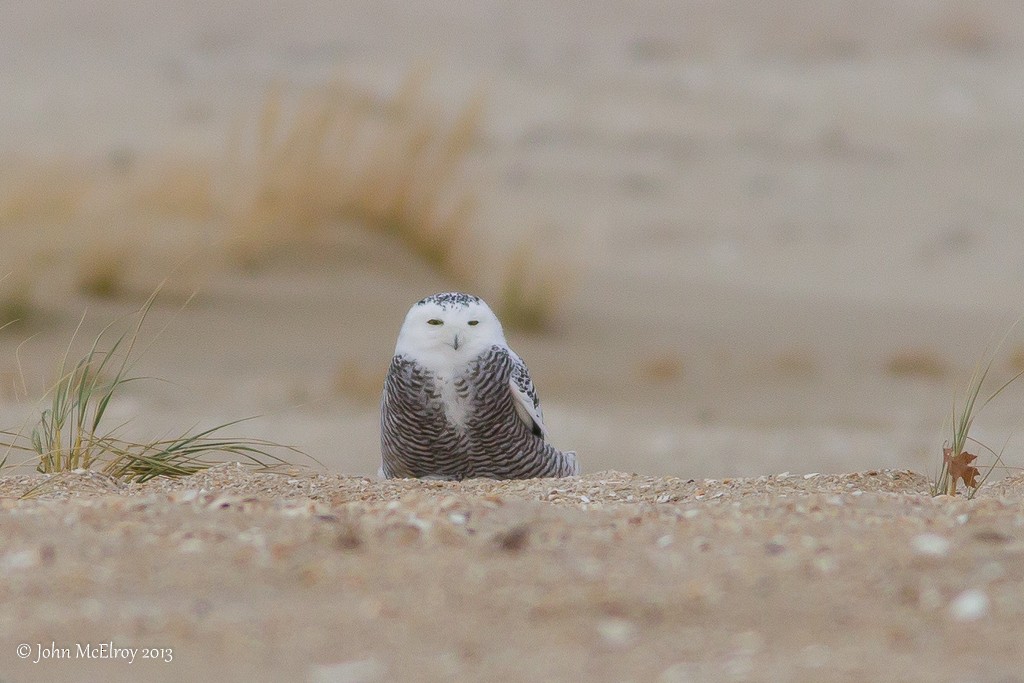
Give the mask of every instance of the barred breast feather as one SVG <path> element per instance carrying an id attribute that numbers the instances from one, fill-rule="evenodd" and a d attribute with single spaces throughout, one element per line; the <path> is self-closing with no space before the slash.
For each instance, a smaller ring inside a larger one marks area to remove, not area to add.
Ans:
<path id="1" fill-rule="evenodd" d="M 559 451 L 547 442 L 539 401 L 525 365 L 507 346 L 493 345 L 449 376 L 441 376 L 406 356 L 398 353 L 393 359 L 386 377 L 381 406 L 382 474 L 387 477 L 421 477 L 458 480 L 477 477 L 504 479 L 574 476 L 580 474 L 576 453 Z"/>

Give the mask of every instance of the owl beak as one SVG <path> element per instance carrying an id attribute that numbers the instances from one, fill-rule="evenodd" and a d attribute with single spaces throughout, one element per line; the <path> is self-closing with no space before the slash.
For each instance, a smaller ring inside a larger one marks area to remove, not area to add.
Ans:
<path id="1" fill-rule="evenodd" d="M 457 333 L 454 338 L 453 345 L 454 350 L 458 350 L 460 345 L 460 341 Z"/>

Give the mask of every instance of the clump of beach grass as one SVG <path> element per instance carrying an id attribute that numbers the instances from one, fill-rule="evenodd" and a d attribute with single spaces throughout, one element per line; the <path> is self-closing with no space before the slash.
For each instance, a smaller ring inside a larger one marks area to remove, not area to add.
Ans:
<path id="1" fill-rule="evenodd" d="M 549 325 L 568 285 L 565 279 L 565 274 L 554 268 L 543 268 L 533 257 L 532 253 L 523 246 L 512 253 L 508 260 L 497 303 L 497 307 L 504 324 L 511 328 L 526 331 L 535 331 L 543 329 Z"/>
<path id="2" fill-rule="evenodd" d="M 246 183 L 230 215 L 229 237 L 239 257 L 249 263 L 289 240 L 308 235 L 328 225 L 352 221 L 397 236 L 417 254 L 446 274 L 457 266 L 454 247 L 465 234 L 474 199 L 464 188 L 464 166 L 477 136 L 482 112 L 482 98 L 476 97 L 467 102 L 449 123 L 423 94 L 428 75 L 424 68 L 413 71 L 393 98 L 382 98 L 339 79 L 304 91 L 297 99 L 286 97 L 280 87 L 271 88 L 258 115 L 253 142 L 234 151 L 229 167 Z"/>
<path id="3" fill-rule="evenodd" d="M 20 273 L 16 275 L 10 272 L 0 277 L 0 331 L 23 321 L 30 316 L 32 311 L 31 290 L 31 283 Z"/>
<path id="4" fill-rule="evenodd" d="M 138 442 L 120 437 L 118 433 L 123 424 L 107 429 L 105 417 L 112 402 L 127 384 L 145 379 L 131 374 L 135 350 L 142 325 L 155 299 L 155 293 L 136 314 L 134 324 L 119 335 L 111 336 L 115 321 L 106 326 L 95 339 L 87 353 L 74 363 L 70 361 L 71 348 L 81 326 L 81 321 L 60 363 L 58 380 L 49 391 L 39 418 L 34 426 L 16 431 L 0 431 L 0 446 L 7 449 L 0 467 L 7 462 L 14 451 L 31 453 L 40 473 L 51 474 L 93 469 L 119 480 L 143 482 L 156 477 L 187 476 L 230 459 L 261 469 L 290 464 L 272 452 L 283 449 L 298 453 L 295 449 L 266 441 L 220 436 L 226 429 L 244 420 L 237 420 L 199 431 L 188 430 L 175 437 Z M 108 348 L 100 348 L 109 336 L 114 339 Z"/>
<path id="5" fill-rule="evenodd" d="M 1024 370 L 1020 370 L 982 399 L 982 392 L 998 354 L 1010 333 L 1021 322 L 1019 318 L 999 343 L 986 352 L 974 369 L 967 383 L 962 406 L 954 402 L 950 415 L 950 434 L 943 447 L 943 458 L 940 470 L 932 486 L 932 495 L 956 495 L 958 481 L 962 481 L 968 493 L 971 499 L 997 467 L 1004 467 L 1002 458 L 1005 447 L 997 451 L 973 437 L 971 433 L 978 413 L 1024 375 Z M 973 464 L 977 456 L 966 449 L 972 444 L 994 458 L 979 481 L 980 470 Z"/>
<path id="6" fill-rule="evenodd" d="M 467 166 L 480 130 L 485 101 L 478 95 L 465 102 L 453 117 L 444 117 L 425 94 L 429 72 L 422 67 L 411 72 L 393 97 L 381 97 L 339 80 L 305 90 L 296 101 L 285 96 L 280 87 L 272 88 L 264 100 L 250 145 L 237 145 L 229 165 L 231 177 L 245 179 L 229 211 L 228 243 L 234 256 L 244 265 L 257 266 L 276 251 L 327 227 L 359 225 L 394 237 L 458 288 L 473 289 L 486 284 L 486 274 L 473 272 L 473 250 L 482 248 L 471 230 L 477 200 Z M 497 308 L 511 329 L 540 329 L 549 324 L 565 283 L 544 275 L 533 253 L 522 247 L 512 251 L 499 275 Z"/>
<path id="7" fill-rule="evenodd" d="M 126 288 L 126 274 L 128 267 L 128 260 L 126 252 L 108 243 L 102 243 L 85 251 L 80 259 L 77 275 L 77 286 L 80 291 L 90 296 L 105 299 L 115 299 L 124 295 Z"/>
<path id="8" fill-rule="evenodd" d="M 131 150 L 99 167 L 70 160 L 20 165 L 0 173 L 0 227 L 21 230 L 23 239 L 7 250 L 16 279 L 29 281 L 30 288 L 0 291 L 0 315 L 27 318 L 31 299 L 22 295 L 46 279 L 46 269 L 33 265 L 43 257 L 48 264 L 78 261 L 73 286 L 89 297 L 122 299 L 149 288 L 134 286 L 128 275 L 139 273 L 138 260 L 169 243 L 186 252 L 188 262 L 205 269 L 224 256 L 247 267 L 259 268 L 278 255 L 305 249 L 327 230 L 369 230 L 389 235 L 441 275 L 451 288 L 483 292 L 496 299 L 496 307 L 510 328 L 539 329 L 549 326 L 566 287 L 560 278 L 544 276 L 539 253 L 508 239 L 493 240 L 475 230 L 480 182 L 473 163 L 485 111 L 485 98 L 479 93 L 448 109 L 429 94 L 430 68 L 423 66 L 412 70 L 394 94 L 381 94 L 340 78 L 298 89 L 271 87 L 259 107 L 228 135 L 227 150 L 170 159 L 135 159 Z M 137 248 L 125 249 L 123 239 L 108 237 L 113 228 L 130 235 Z M 44 229 L 60 231 L 60 236 L 43 239 Z M 497 243 L 512 244 L 505 251 Z"/>

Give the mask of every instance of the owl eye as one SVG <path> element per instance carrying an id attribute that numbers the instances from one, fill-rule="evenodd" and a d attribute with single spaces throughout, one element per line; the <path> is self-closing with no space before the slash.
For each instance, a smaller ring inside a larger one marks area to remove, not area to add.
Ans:
<path id="1" fill-rule="evenodd" d="M 442 321 L 438 319 L 431 319 L 426 322 L 431 325 L 443 325 L 443 321 Z"/>
<path id="2" fill-rule="evenodd" d="M 468 325 L 473 326 L 475 326 L 479 324 L 479 321 L 477 320 L 470 320 L 469 322 L 468 320 Z"/>

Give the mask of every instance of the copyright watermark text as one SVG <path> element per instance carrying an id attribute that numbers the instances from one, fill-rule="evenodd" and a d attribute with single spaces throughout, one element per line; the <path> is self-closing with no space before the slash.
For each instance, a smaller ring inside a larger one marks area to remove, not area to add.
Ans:
<path id="1" fill-rule="evenodd" d="M 155 660 L 169 663 L 173 661 L 173 649 L 164 647 L 120 647 L 111 641 L 99 643 L 76 643 L 68 645 L 59 645 L 53 641 L 49 643 L 21 643 L 15 648 L 18 658 L 30 661 L 35 664 L 51 660 L 120 660 L 131 664 L 138 660 Z"/>

